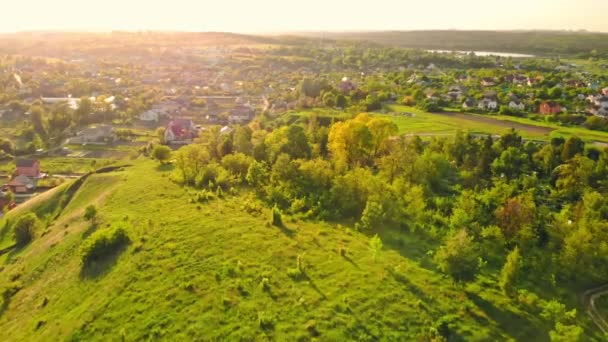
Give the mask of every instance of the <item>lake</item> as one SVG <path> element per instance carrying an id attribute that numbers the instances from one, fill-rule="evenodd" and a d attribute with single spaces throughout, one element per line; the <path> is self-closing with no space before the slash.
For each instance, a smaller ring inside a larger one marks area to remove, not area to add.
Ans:
<path id="1" fill-rule="evenodd" d="M 447 53 L 451 53 L 466 54 L 473 53 L 478 56 L 498 56 L 502 57 L 523 58 L 531 58 L 536 56 L 529 54 L 513 53 L 501 52 L 479 51 L 470 51 L 448 50 L 425 50 L 430 52 Z"/>

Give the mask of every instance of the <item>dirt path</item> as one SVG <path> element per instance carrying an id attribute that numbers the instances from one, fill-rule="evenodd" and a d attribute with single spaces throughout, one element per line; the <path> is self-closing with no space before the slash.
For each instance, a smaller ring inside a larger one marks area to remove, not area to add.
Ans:
<path id="1" fill-rule="evenodd" d="M 608 284 L 601 286 L 584 292 L 583 297 L 584 302 L 587 307 L 587 312 L 590 317 L 596 325 L 604 334 L 608 334 L 608 323 L 604 319 L 597 309 L 595 304 L 598 299 L 603 296 L 608 294 Z"/>
<path id="2" fill-rule="evenodd" d="M 517 130 L 524 131 L 531 133 L 538 134 L 545 134 L 547 135 L 555 129 L 548 127 L 544 127 L 504 120 L 495 119 L 495 118 L 476 115 L 463 113 L 453 112 L 442 112 L 440 113 L 435 113 L 435 114 L 447 116 L 478 123 L 488 124 L 495 125 L 507 128 L 513 128 Z"/>

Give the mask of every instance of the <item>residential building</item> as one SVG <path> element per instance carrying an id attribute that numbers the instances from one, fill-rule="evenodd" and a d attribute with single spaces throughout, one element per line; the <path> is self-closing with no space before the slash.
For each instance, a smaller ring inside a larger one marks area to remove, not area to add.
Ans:
<path id="1" fill-rule="evenodd" d="M 547 101 L 549 102 L 542 102 L 539 108 L 539 113 L 542 114 L 546 115 L 555 114 L 561 113 L 563 109 L 560 104 L 557 103 L 552 101 Z"/>
<path id="2" fill-rule="evenodd" d="M 164 137 L 165 143 L 170 144 L 186 144 L 191 143 L 193 138 L 197 137 L 198 133 L 192 121 L 188 119 L 173 119 L 167 126 Z"/>
<path id="3" fill-rule="evenodd" d="M 113 143 L 117 138 L 114 127 L 104 124 L 99 124 L 88 127 L 77 133 L 76 137 L 69 138 L 67 143 L 74 144 L 104 144 Z"/>
<path id="4" fill-rule="evenodd" d="M 32 178 L 40 178 L 40 163 L 38 160 L 28 159 L 16 159 L 16 167 L 15 176 L 24 176 Z"/>
<path id="5" fill-rule="evenodd" d="M 18 194 L 19 193 L 25 193 L 30 192 L 36 189 L 36 180 L 22 175 L 15 177 L 8 183 L 6 185 L 7 188 L 14 193 Z"/>

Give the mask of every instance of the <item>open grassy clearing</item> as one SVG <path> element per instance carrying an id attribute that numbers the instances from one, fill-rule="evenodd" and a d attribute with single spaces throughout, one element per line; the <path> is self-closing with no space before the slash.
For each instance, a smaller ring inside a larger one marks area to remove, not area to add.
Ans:
<path id="1" fill-rule="evenodd" d="M 486 115 L 462 113 L 428 113 L 412 107 L 397 105 L 393 105 L 388 108 L 397 113 L 413 113 L 415 117 L 407 117 L 402 115 L 390 116 L 397 125 L 402 133 L 429 135 L 453 134 L 458 130 L 469 131 L 476 133 L 502 134 L 514 127 L 525 138 L 531 139 L 548 140 L 552 137 L 559 136 L 566 137 L 575 135 L 588 142 L 608 142 L 608 132 L 594 131 L 579 127 L 565 127 L 552 123 L 537 121 L 525 118 L 520 118 L 503 115 Z"/>
<path id="2" fill-rule="evenodd" d="M 436 270 L 427 252 L 433 245 L 405 232 L 385 231 L 380 234 L 386 245 L 379 260 L 374 260 L 368 248 L 369 237 L 344 225 L 284 218 L 285 228 L 268 226 L 269 209 L 251 215 L 244 210 L 243 203 L 254 200 L 248 191 L 204 204 L 191 202 L 192 192 L 169 181 L 170 167 L 161 168 L 149 161 L 135 161 L 122 171 L 92 175 L 84 183 L 45 234 L 26 247 L 0 257 L 0 285 L 4 286 L 13 279 L 22 287 L 0 313 L 0 325 L 4 335 L 13 340 L 131 340 L 154 339 L 179 340 L 310 340 L 314 338 L 331 341 L 356 340 L 415 340 L 429 335 L 430 329 L 445 321 L 455 340 L 479 341 L 496 340 L 548 340 L 548 329 L 538 317 L 502 294 L 493 278 L 483 275 L 464 289 Z M 128 222 L 131 244 L 91 270 L 80 264 L 79 246 L 93 231 L 106 229 L 109 222 Z M 56 211 L 42 197 L 9 215 L 8 220 L 27 210 L 33 210 L 41 216 Z M 97 225 L 82 220 L 83 208 L 94 203 L 100 211 Z M 287 270 L 296 268 L 299 255 L 304 273 L 290 278 Z M 46 196 L 58 198 L 74 183 L 70 182 Z M 588 338 L 593 340 L 593 329 L 588 329 Z M 10 241 L 9 233 L 1 241 Z"/>

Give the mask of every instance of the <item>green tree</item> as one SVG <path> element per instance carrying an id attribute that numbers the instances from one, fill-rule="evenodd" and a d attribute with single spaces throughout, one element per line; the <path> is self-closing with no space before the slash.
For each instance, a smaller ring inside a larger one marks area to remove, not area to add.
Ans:
<path id="1" fill-rule="evenodd" d="M 233 148 L 235 152 L 242 153 L 248 155 L 253 155 L 253 146 L 252 139 L 253 131 L 247 126 L 238 126 L 234 132 L 233 144 Z"/>
<path id="2" fill-rule="evenodd" d="M 513 286 L 518 276 L 520 259 L 520 255 L 518 247 L 516 247 L 507 255 L 507 260 L 503 267 L 501 271 L 500 280 L 499 284 L 502 290 L 507 294 L 512 294 Z"/>
<path id="3" fill-rule="evenodd" d="M 90 205 L 85 208 L 84 217 L 85 220 L 90 221 L 94 223 L 96 219 L 97 215 L 97 210 L 95 206 L 94 205 Z"/>
<path id="4" fill-rule="evenodd" d="M 472 277 L 477 270 L 479 262 L 478 261 L 479 254 L 473 240 L 469 235 L 465 229 L 461 229 L 447 236 L 444 243 L 436 253 L 434 259 L 441 271 L 452 276 L 457 279 L 468 279 Z"/>
<path id="5" fill-rule="evenodd" d="M 156 145 L 152 153 L 153 158 L 157 160 L 162 164 L 163 164 L 170 159 L 172 150 L 168 147 L 163 145 Z"/>
<path id="6" fill-rule="evenodd" d="M 34 239 L 37 230 L 40 224 L 39 220 L 34 213 L 29 213 L 20 217 L 15 223 L 13 227 L 14 233 L 15 238 L 17 245 L 24 245 L 28 243 Z"/>

